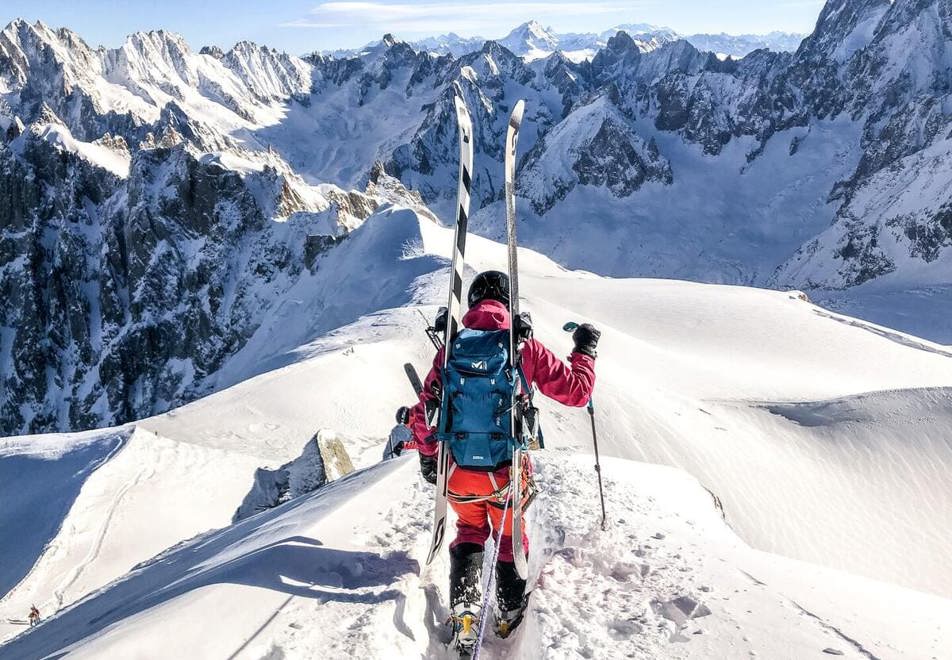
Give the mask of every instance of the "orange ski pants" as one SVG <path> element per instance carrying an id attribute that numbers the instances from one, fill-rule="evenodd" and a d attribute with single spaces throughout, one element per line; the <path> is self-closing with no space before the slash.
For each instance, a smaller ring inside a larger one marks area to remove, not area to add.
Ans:
<path id="1" fill-rule="evenodd" d="M 448 484 L 450 506 L 457 515 L 457 535 L 450 547 L 465 543 L 473 543 L 483 547 L 491 532 L 494 539 L 499 541 L 499 561 L 513 563 L 512 528 L 512 509 L 511 502 L 503 521 L 505 489 L 510 480 L 510 467 L 506 466 L 494 472 L 477 471 L 459 467 L 451 462 Z M 528 494 L 528 484 L 531 473 L 531 463 L 526 455 L 523 466 L 523 503 L 525 507 Z M 529 541 L 526 532 L 523 512 L 523 548 L 528 557 Z M 502 496 L 489 499 L 478 499 L 489 497 L 502 491 Z M 456 498 L 473 498 L 475 501 L 461 501 Z M 503 534 L 499 540 L 500 529 Z"/>

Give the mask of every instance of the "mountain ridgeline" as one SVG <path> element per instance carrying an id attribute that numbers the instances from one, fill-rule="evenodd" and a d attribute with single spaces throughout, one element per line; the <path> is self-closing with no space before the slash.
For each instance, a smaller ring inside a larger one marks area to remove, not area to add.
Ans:
<path id="1" fill-rule="evenodd" d="M 754 50 L 767 49 L 778 51 L 795 51 L 805 35 L 793 33 L 777 32 L 761 35 L 698 34 L 682 36 L 669 28 L 646 24 L 625 24 L 597 33 L 560 33 L 533 20 L 517 26 L 504 37 L 495 40 L 516 55 L 536 59 L 560 51 L 575 62 L 588 59 L 598 50 L 604 47 L 609 39 L 619 32 L 625 32 L 632 37 L 643 51 L 650 51 L 668 42 L 684 39 L 699 49 L 737 58 L 745 56 Z M 481 37 L 465 37 L 451 33 L 410 42 L 413 49 L 441 55 L 449 54 L 458 57 L 479 50 L 488 39 Z M 347 58 L 356 56 L 380 43 L 376 41 L 361 48 L 329 51 L 324 53 L 339 58 Z"/>
<path id="2" fill-rule="evenodd" d="M 194 50 L 178 35 L 162 31 L 133 34 L 117 49 L 93 48 L 69 30 L 14 20 L 0 36 L 0 435 L 102 426 L 159 413 L 219 387 L 214 374 L 255 336 L 268 313 L 312 293 L 296 284 L 320 271 L 323 261 L 379 207 L 393 202 L 447 218 L 455 197 L 456 155 L 452 83 L 459 80 L 473 115 L 476 134 L 472 226 L 490 238 L 502 233 L 502 144 L 509 110 L 519 97 L 528 100 L 517 174 L 521 240 L 565 265 L 615 276 L 649 275 L 779 287 L 842 289 L 873 281 L 909 287 L 948 282 L 952 249 L 952 0 L 830 0 L 797 52 L 754 51 L 741 59 L 722 59 L 678 39 L 649 46 L 619 31 L 589 58 L 574 61 L 560 52 L 525 58 L 492 40 L 459 57 L 415 48 L 389 36 L 355 57 L 294 56 L 243 41 L 227 52 L 213 47 Z"/>

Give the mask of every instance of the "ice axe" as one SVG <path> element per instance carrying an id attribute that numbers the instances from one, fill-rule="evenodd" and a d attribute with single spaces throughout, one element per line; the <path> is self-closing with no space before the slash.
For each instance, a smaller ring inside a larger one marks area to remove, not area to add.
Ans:
<path id="1" fill-rule="evenodd" d="M 594 401 L 590 396 L 587 406 L 591 422 L 592 433 L 595 459 L 595 470 L 598 477 L 598 481 L 602 515 L 602 519 L 601 530 L 606 530 L 606 514 L 601 472 L 597 440 L 597 436 L 595 420 Z M 580 325 L 572 320 L 563 325 L 563 330 L 567 332 L 574 332 Z"/>

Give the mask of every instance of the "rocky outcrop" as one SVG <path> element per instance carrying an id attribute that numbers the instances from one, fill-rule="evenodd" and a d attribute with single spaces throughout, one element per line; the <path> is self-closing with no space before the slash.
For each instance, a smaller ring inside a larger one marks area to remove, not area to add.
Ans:
<path id="1" fill-rule="evenodd" d="M 255 471 L 252 487 L 239 506 L 232 519 L 234 523 L 312 492 L 341 477 L 354 471 L 354 467 L 344 445 L 334 432 L 327 430 L 320 430 L 307 442 L 300 456 L 276 469 L 260 468 Z"/>
<path id="2" fill-rule="evenodd" d="M 300 181 L 273 168 L 245 175 L 204 157 L 185 136 L 137 146 L 126 177 L 115 174 L 89 158 L 85 151 L 93 147 L 129 159 L 129 147 L 123 137 L 107 134 L 85 147 L 60 124 L 57 142 L 32 129 L 17 139 L 16 151 L 0 146 L 0 311 L 4 368 L 0 401 L 0 435 L 63 429 L 82 429 L 147 417 L 207 392 L 208 378 L 250 338 L 271 305 L 305 272 L 316 267 L 317 258 L 373 212 L 384 198 L 327 188 L 319 198 Z M 282 223 L 274 222 L 275 209 L 296 210 Z M 320 250 L 313 249 L 317 238 L 325 237 Z"/>
<path id="3" fill-rule="evenodd" d="M 541 216 L 550 210 L 577 186 L 590 186 L 607 189 L 615 198 L 629 197 L 649 181 L 669 186 L 673 180 L 672 168 L 653 141 L 646 142 L 638 136 L 631 123 L 615 104 L 614 98 L 610 95 L 598 98 L 572 114 L 543 137 L 528 155 L 520 177 L 521 193 L 530 200 L 536 213 Z"/>

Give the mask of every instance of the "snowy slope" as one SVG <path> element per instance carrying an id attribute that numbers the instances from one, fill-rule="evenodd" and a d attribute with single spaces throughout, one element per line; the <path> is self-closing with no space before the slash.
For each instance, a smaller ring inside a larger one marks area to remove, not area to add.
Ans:
<path id="1" fill-rule="evenodd" d="M 599 535 L 591 458 L 570 456 L 591 451 L 585 413 L 544 405 L 548 449 L 540 457 L 546 492 L 529 518 L 537 545 L 532 571 L 540 576 L 530 621 L 512 643 L 492 645 L 493 654 L 535 658 L 541 646 L 550 656 L 725 657 L 742 648 L 769 657 L 797 657 L 831 648 L 853 656 L 938 657 L 947 645 L 952 577 L 946 561 L 952 501 L 947 475 L 952 467 L 952 413 L 947 404 L 952 383 L 952 354 L 943 346 L 820 309 L 790 293 L 659 280 L 613 280 L 563 269 L 542 255 L 522 250 L 524 306 L 533 312 L 540 339 L 561 353 L 571 346 L 560 325 L 567 319 L 589 319 L 604 329 L 596 393 L 601 453 L 619 459 L 605 465 L 613 529 Z M 299 658 L 327 648 L 338 654 L 415 655 L 436 652 L 429 635 L 445 617 L 445 561 L 417 577 L 429 525 L 429 492 L 414 474 L 413 458 L 358 474 L 326 490 L 177 547 L 98 593 L 97 589 L 176 542 L 225 524 L 251 483 L 254 466 L 277 466 L 294 457 L 319 427 L 343 437 L 358 466 L 375 463 L 397 406 L 411 399 L 400 365 L 409 359 L 422 369 L 431 355 L 416 309 L 431 313 L 444 296 L 450 231 L 401 211 L 389 226 L 388 244 L 407 246 L 404 255 L 380 253 L 377 277 L 405 297 L 382 297 L 373 304 L 410 306 L 381 309 L 333 331 L 303 323 L 307 311 L 278 318 L 233 368 L 260 374 L 168 414 L 141 422 L 122 450 L 85 479 L 58 532 L 27 578 L 0 602 L 0 619 L 20 619 L 31 601 L 45 613 L 95 592 L 38 630 L 0 648 L 0 657 L 34 656 L 79 643 L 78 655 L 125 655 L 146 643 L 170 658 L 187 648 L 199 656 L 283 654 Z M 503 266 L 504 246 L 473 236 L 467 251 L 474 269 Z M 702 602 L 712 614 L 686 622 L 675 601 L 682 596 Z M 337 264 L 339 281 L 360 283 L 366 258 Z M 731 532 L 699 484 L 717 496 Z M 670 465 L 686 472 L 631 463 L 630 459 Z M 591 630 L 574 622 L 595 620 Z"/>
<path id="2" fill-rule="evenodd" d="M 833 652 L 848 657 L 937 657 L 951 640 L 942 624 L 952 613 L 949 601 L 752 551 L 733 536 L 716 513 L 709 495 L 691 478 L 673 469 L 613 460 L 604 466 L 613 508 L 610 530 L 599 532 L 596 493 L 590 463 L 559 452 L 540 460 L 540 481 L 545 489 L 530 517 L 535 543 L 529 570 L 535 586 L 531 616 L 510 641 L 488 640 L 484 657 L 725 657 L 739 653 L 772 657 L 801 657 Z M 423 570 L 430 495 L 415 473 L 415 458 L 406 457 L 355 475 L 314 494 L 166 552 L 29 633 L 0 648 L 0 657 L 35 657 L 72 650 L 71 657 L 131 657 L 144 651 L 158 657 L 405 657 L 441 657 L 440 628 L 445 617 L 445 557 Z"/>
<path id="3" fill-rule="evenodd" d="M 1 450 L 0 465 L 19 468 L 18 488 L 41 502 L 49 497 L 47 484 L 60 482 L 57 473 L 73 465 L 76 453 L 88 461 L 72 480 L 82 486 L 56 515 L 42 515 L 43 522 L 58 527 L 53 535 L 41 539 L 46 545 L 21 537 L 8 540 L 11 555 L 32 560 L 30 571 L 21 584 L 0 599 L 0 608 L 9 616 L 0 618 L 0 636 L 6 637 L 20 630 L 7 619 L 20 619 L 34 602 L 44 613 L 56 610 L 126 573 L 132 566 L 182 540 L 212 528 L 227 525 L 236 506 L 250 486 L 249 476 L 267 457 L 219 451 L 159 436 L 139 428 L 121 433 L 122 441 L 115 444 L 116 432 L 99 433 L 98 444 L 107 446 L 111 452 L 106 459 L 81 453 L 77 447 L 89 441 L 68 442 L 65 456 L 39 458 L 51 442 L 63 442 L 58 437 L 40 436 L 27 439 L 33 451 L 20 447 L 21 460 L 29 469 L 10 461 L 9 448 Z M 1 511 L 31 517 L 51 506 L 31 501 L 22 504 L 5 502 Z M 14 518 L 5 529 L 27 529 Z M 50 490 L 65 489 L 67 482 Z M 11 440 L 14 450 L 21 440 Z"/>

